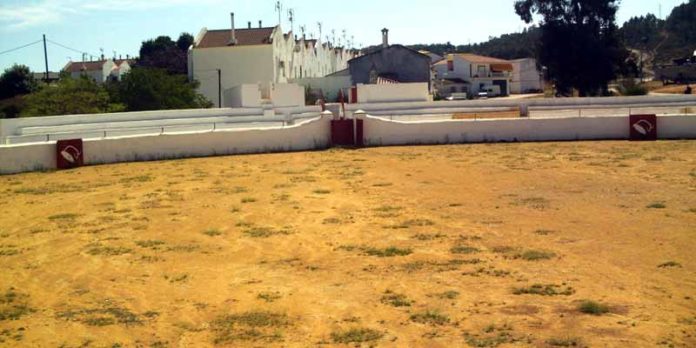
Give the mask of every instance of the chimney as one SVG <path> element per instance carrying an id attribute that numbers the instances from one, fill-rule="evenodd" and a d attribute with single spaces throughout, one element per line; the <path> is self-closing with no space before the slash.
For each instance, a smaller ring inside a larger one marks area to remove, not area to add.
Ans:
<path id="1" fill-rule="evenodd" d="M 260 20 L 258 21 L 259 25 L 259 28 L 262 28 L 262 20 Z"/>
<path id="2" fill-rule="evenodd" d="M 252 28 L 252 24 L 250 20 L 248 23 L 248 29 L 251 29 Z"/>
<path id="3" fill-rule="evenodd" d="M 382 29 L 382 36 L 383 42 L 382 44 L 383 48 L 389 48 L 388 35 L 389 30 L 387 28 L 383 28 L 385 29 Z"/>
<path id="4" fill-rule="evenodd" d="M 230 13 L 231 19 L 231 33 L 229 45 L 234 45 L 237 43 L 236 36 L 235 26 L 234 17 L 234 13 Z"/>

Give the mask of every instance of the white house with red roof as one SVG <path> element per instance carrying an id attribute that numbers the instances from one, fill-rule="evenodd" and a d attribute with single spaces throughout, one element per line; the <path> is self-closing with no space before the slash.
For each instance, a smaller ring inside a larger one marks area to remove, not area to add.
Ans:
<path id="1" fill-rule="evenodd" d="M 472 54 L 456 53 L 458 54 L 449 54 L 443 59 L 432 66 L 440 83 L 439 91 L 441 96 L 447 96 L 453 93 L 465 93 L 476 96 L 479 92 L 486 92 L 490 95 L 509 95 L 513 68 L 512 62 L 506 60 Z"/>
<path id="2" fill-rule="evenodd" d="M 134 61 L 129 59 L 101 59 L 103 60 L 91 61 L 81 61 L 77 62 L 69 61 L 62 70 L 63 71 L 69 73 L 72 78 L 78 78 L 82 76 L 87 76 L 99 83 L 103 83 L 110 79 L 117 80 L 121 80 L 124 75 L 129 72 Z"/>
<path id="3" fill-rule="evenodd" d="M 261 86 L 262 98 L 267 99 L 271 84 L 287 83 L 292 78 L 322 77 L 346 68 L 348 60 L 357 55 L 354 51 L 332 46 L 317 40 L 297 39 L 292 32 L 284 33 L 280 26 L 263 27 L 259 21 L 259 27 L 253 29 L 249 21 L 247 28 L 234 28 L 234 15 L 232 15 L 232 25 L 230 29 L 214 30 L 202 29 L 188 52 L 188 72 L 189 78 L 200 82 L 199 92 L 216 105 L 220 103 L 218 99 L 226 90 L 248 84 L 255 84 Z M 221 105 L 226 105 L 223 99 Z"/>

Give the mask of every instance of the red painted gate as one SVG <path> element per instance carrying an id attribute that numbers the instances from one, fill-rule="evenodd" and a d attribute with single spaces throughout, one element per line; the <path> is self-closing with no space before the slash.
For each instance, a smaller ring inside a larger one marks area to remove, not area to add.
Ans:
<path id="1" fill-rule="evenodd" d="M 331 120 L 331 141 L 333 146 L 355 146 L 359 147 L 363 146 L 363 120 L 357 119 L 358 120 L 348 119 Z"/>

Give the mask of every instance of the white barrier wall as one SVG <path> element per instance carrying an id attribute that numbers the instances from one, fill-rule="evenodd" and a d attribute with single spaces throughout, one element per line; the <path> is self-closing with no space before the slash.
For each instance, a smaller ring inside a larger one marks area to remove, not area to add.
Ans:
<path id="1" fill-rule="evenodd" d="M 497 119 L 469 121 L 452 120 L 403 122 L 367 116 L 364 125 L 364 143 L 368 146 L 423 144 L 467 143 L 488 142 L 547 141 L 629 139 L 629 120 L 627 116 L 599 117 L 530 119 L 526 118 L 514 119 Z M 696 115 L 681 116 L 658 116 L 658 138 L 663 139 L 696 139 Z"/>
<path id="2" fill-rule="evenodd" d="M 397 84 L 374 84 L 369 85 L 361 84 L 357 85 L 358 103 L 380 103 L 403 102 L 428 102 L 430 98 L 428 83 L 399 83 Z"/>
<path id="3" fill-rule="evenodd" d="M 19 135 L 18 129 L 30 127 L 54 126 L 84 124 L 96 124 L 120 122 L 152 121 L 178 119 L 235 116 L 259 116 L 265 114 L 262 108 L 240 108 L 238 109 L 203 109 L 169 110 L 97 114 L 52 116 L 42 117 L 34 117 L 10 119 L 0 119 L 0 142 L 4 142 L 4 138 L 11 135 Z"/>
<path id="4" fill-rule="evenodd" d="M 210 132 L 177 134 L 85 140 L 84 144 L 85 164 L 98 164 L 148 160 L 240 154 L 310 150 L 326 148 L 330 142 L 330 117 L 319 117 L 311 120 L 299 122 L 295 125 L 275 128 L 230 130 Z M 6 174 L 47 169 L 54 169 L 56 165 L 55 142 L 35 144 L 0 146 L 0 174 Z"/>
<path id="5" fill-rule="evenodd" d="M 348 90 L 352 85 L 350 76 L 325 76 L 327 77 L 313 78 L 292 79 L 291 82 L 296 83 L 306 88 L 308 87 L 313 90 L 321 90 L 325 99 L 328 100 L 337 100 L 339 91 L 343 89 Z"/>
<path id="6" fill-rule="evenodd" d="M 223 107 L 236 108 L 244 107 L 257 108 L 261 106 L 261 93 L 258 84 L 245 84 L 225 90 L 223 97 Z"/>
<path id="7" fill-rule="evenodd" d="M 94 164 L 220 155 L 293 151 L 323 149 L 330 145 L 330 116 L 324 116 L 298 122 L 292 126 L 268 128 L 225 130 L 185 133 L 84 140 L 85 164 Z M 450 120 L 402 122 L 364 115 L 364 143 L 368 146 L 489 142 L 595 140 L 616 140 L 629 138 L 629 117 L 623 116 L 527 119 Z M 55 141 L 22 145 L 0 146 L 0 174 L 5 174 L 55 168 Z M 696 115 L 674 115 L 657 117 L 658 135 L 659 139 L 696 139 Z"/>
<path id="8" fill-rule="evenodd" d="M 299 107 L 305 105 L 305 91 L 302 86 L 295 84 L 272 84 L 270 92 L 272 102 L 275 107 L 292 107 L 294 106 Z"/>
<path id="9" fill-rule="evenodd" d="M 346 105 L 347 111 L 363 110 L 368 112 L 375 111 L 421 110 L 425 112 L 442 111 L 457 109 L 503 107 L 517 107 L 525 105 L 531 108 L 560 108 L 567 107 L 573 109 L 597 107 L 622 107 L 635 105 L 640 106 L 658 106 L 666 102 L 673 106 L 682 105 L 687 106 L 696 104 L 696 95 L 672 95 L 650 96 L 616 97 L 572 98 L 549 98 L 527 99 L 499 99 L 477 100 L 449 101 L 417 102 L 410 101 L 390 102 L 364 102 L 358 95 L 359 103 Z"/>

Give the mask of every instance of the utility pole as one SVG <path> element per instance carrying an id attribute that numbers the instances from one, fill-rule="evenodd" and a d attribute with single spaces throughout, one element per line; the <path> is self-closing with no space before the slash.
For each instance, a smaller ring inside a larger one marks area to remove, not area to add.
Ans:
<path id="1" fill-rule="evenodd" d="M 47 35 L 43 34 L 43 45 L 44 49 L 45 67 L 45 82 L 48 83 L 49 79 L 49 71 L 48 64 L 47 51 L 46 40 L 46 36 Z"/>
<path id="2" fill-rule="evenodd" d="M 218 107 L 221 108 L 222 108 L 222 104 L 221 103 L 222 99 L 222 95 L 221 76 L 221 69 L 217 69 L 218 79 Z"/>

